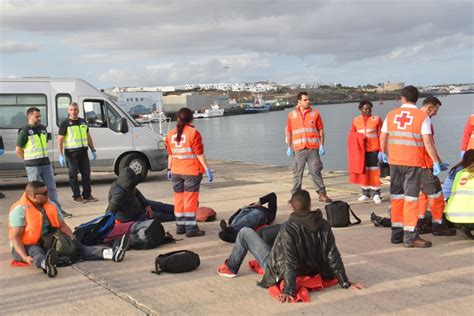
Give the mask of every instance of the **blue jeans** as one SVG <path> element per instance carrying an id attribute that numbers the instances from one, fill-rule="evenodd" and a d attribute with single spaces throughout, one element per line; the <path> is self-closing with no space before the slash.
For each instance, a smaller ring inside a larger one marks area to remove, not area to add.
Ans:
<path id="1" fill-rule="evenodd" d="M 47 187 L 48 191 L 49 199 L 57 205 L 60 210 L 63 210 L 59 202 L 53 170 L 51 163 L 47 165 L 33 166 L 26 166 L 26 170 L 29 182 L 34 181 L 43 181 Z"/>
<path id="2" fill-rule="evenodd" d="M 152 208 L 153 214 L 153 219 L 157 219 L 161 222 L 164 222 L 175 221 L 174 209 L 174 205 L 170 204 L 162 203 L 163 202 L 148 200 L 147 198 L 146 203 Z M 149 219 L 149 217 L 148 219 L 145 211 L 137 220 L 140 221 L 144 221 Z"/>
<path id="3" fill-rule="evenodd" d="M 271 250 L 271 246 L 264 242 L 263 239 L 251 228 L 245 227 L 240 230 L 235 243 L 231 253 L 227 261 L 227 266 L 232 272 L 237 273 L 248 251 L 253 255 L 263 269 L 267 269 L 266 268 L 267 259 L 269 255 Z"/>
<path id="4" fill-rule="evenodd" d="M 255 228 L 259 226 L 267 223 L 267 219 L 266 214 L 262 210 L 255 208 L 249 208 L 245 207 L 247 208 L 242 208 L 240 212 L 234 217 L 230 226 L 234 229 L 236 235 L 242 228 L 246 227 Z"/>

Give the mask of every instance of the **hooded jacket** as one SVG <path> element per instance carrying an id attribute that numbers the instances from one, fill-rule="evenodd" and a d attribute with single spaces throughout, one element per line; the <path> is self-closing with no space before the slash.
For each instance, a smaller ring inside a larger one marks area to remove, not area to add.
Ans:
<path id="1" fill-rule="evenodd" d="M 116 218 L 122 222 L 137 221 L 141 215 L 145 213 L 145 208 L 147 205 L 147 201 L 141 192 L 136 187 L 143 179 L 141 175 L 137 175 L 131 168 L 127 167 L 121 171 L 117 179 L 112 184 L 109 191 L 108 198 L 109 205 L 107 209 L 115 214 Z"/>
<path id="2" fill-rule="evenodd" d="M 341 287 L 346 288 L 350 286 L 339 251 L 336 246 L 334 237 L 329 223 L 323 218 L 321 210 L 318 209 L 314 212 L 302 211 L 292 213 L 288 221 L 283 224 L 277 237 L 267 260 L 267 267 L 264 275 L 259 285 L 265 288 L 267 288 L 284 280 L 284 286 L 283 293 L 288 294 L 294 297 L 296 294 L 296 277 L 299 275 L 310 275 L 321 274 L 323 279 L 328 279 L 337 278 Z"/>

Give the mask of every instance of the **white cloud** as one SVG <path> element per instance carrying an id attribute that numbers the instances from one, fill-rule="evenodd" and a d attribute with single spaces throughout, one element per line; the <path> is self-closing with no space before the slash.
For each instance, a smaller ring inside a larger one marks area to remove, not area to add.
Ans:
<path id="1" fill-rule="evenodd" d="M 22 42 L 10 40 L 8 40 L 0 42 L 0 51 L 5 54 L 31 53 L 38 51 L 39 47 L 40 46 L 36 43 L 30 42 Z"/>

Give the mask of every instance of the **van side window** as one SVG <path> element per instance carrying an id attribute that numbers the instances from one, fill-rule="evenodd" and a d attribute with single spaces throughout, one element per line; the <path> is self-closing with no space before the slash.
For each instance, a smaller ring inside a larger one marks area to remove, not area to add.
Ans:
<path id="1" fill-rule="evenodd" d="M 109 128 L 116 132 L 119 132 L 118 127 L 121 117 L 113 107 L 108 103 L 107 104 L 107 114 L 108 124 Z"/>
<path id="2" fill-rule="evenodd" d="M 0 128 L 20 128 L 26 125 L 27 123 L 26 111 L 31 107 L 37 107 L 41 113 L 41 124 L 48 127 L 47 97 L 43 94 L 0 94 Z"/>
<path id="3" fill-rule="evenodd" d="M 107 127 L 107 123 L 106 118 L 104 100 L 92 100 L 88 99 L 83 101 L 83 107 L 85 119 L 89 127 Z"/>
<path id="4" fill-rule="evenodd" d="M 70 95 L 68 94 L 57 94 L 56 97 L 56 122 L 58 126 L 60 126 L 62 122 L 66 120 L 68 117 L 68 105 L 71 103 L 72 99 Z"/>

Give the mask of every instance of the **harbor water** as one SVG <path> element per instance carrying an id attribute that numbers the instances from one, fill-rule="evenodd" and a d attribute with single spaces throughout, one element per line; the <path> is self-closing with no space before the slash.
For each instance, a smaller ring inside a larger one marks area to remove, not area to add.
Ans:
<path id="1" fill-rule="evenodd" d="M 254 162 L 275 165 L 292 165 L 292 158 L 287 156 L 284 131 L 288 113 L 291 109 L 281 111 L 258 114 L 239 115 L 195 120 L 194 124 L 202 134 L 205 146 L 206 157 L 212 159 Z M 435 130 L 435 139 L 437 148 L 442 159 L 452 165 L 459 161 L 460 146 L 463 130 L 469 114 L 474 113 L 474 94 L 464 94 L 462 95 L 450 95 L 440 98 L 442 105 L 437 115 L 432 120 Z M 318 105 L 316 100 L 315 106 L 319 110 L 324 122 L 326 154 L 323 158 L 324 168 L 334 170 L 347 170 L 347 135 L 353 118 L 360 114 L 357 103 Z M 378 102 L 374 102 L 373 114 L 384 118 L 389 111 L 401 105 L 394 101 L 383 101 L 383 105 Z M 175 122 L 171 122 L 170 128 L 174 128 Z M 422 100 L 419 100 L 417 105 L 421 106 Z"/>

